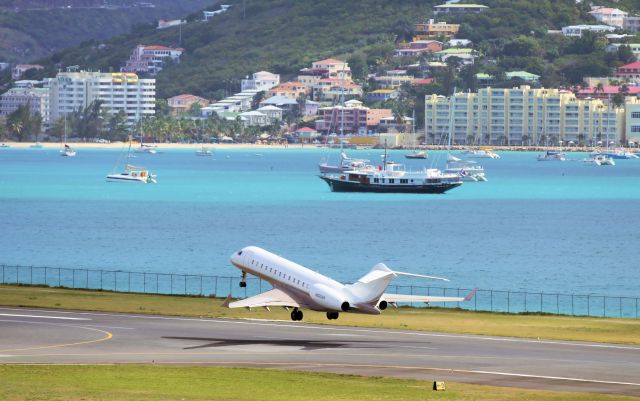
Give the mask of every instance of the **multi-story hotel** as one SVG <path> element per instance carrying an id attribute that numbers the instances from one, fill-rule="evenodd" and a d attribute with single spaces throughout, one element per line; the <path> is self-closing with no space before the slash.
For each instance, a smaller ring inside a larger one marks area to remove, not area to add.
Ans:
<path id="1" fill-rule="evenodd" d="M 518 88 L 506 89 L 488 87 L 481 89 L 476 93 L 456 93 L 453 98 L 434 95 L 425 98 L 425 128 L 427 141 L 435 143 L 446 143 L 450 125 L 452 132 L 452 140 L 453 144 L 520 145 L 547 144 L 552 145 L 579 143 L 591 144 L 622 143 L 626 140 L 624 108 L 617 108 L 608 102 L 598 99 L 577 99 L 573 93 L 556 89 L 536 89 L 523 85 Z M 627 98 L 627 106 L 638 103 L 636 99 Z"/>
<path id="2" fill-rule="evenodd" d="M 49 88 L 21 87 L 11 89 L 0 96 L 0 115 L 8 115 L 17 110 L 20 106 L 28 104 L 32 115 L 38 114 L 42 117 L 43 125 L 49 124 Z"/>
<path id="3" fill-rule="evenodd" d="M 102 101 L 102 109 L 114 114 L 124 110 L 129 125 L 133 124 L 144 116 L 151 116 L 155 114 L 155 79 L 140 79 L 135 73 L 106 73 L 81 71 L 79 72 L 59 72 L 56 78 L 50 80 L 50 108 L 51 120 L 54 121 L 62 117 L 66 114 L 78 110 L 83 110 L 94 101 Z"/>

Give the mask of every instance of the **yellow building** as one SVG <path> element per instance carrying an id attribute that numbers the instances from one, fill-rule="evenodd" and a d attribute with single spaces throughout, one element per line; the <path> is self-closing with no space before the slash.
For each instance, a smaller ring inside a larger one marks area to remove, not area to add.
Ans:
<path id="1" fill-rule="evenodd" d="M 624 108 L 618 108 L 596 99 L 577 99 L 573 93 L 556 89 L 536 89 L 523 85 L 518 88 L 506 89 L 489 87 L 481 89 L 476 93 L 456 93 L 453 99 L 435 95 L 425 96 L 425 132 L 428 143 L 446 143 L 450 125 L 452 133 L 452 143 L 468 145 L 567 145 L 576 144 L 595 145 L 613 141 L 616 145 L 625 141 L 625 115 Z M 638 112 L 638 129 L 640 133 L 640 106 Z M 636 104 L 637 100 L 629 99 L 627 104 Z"/>
<path id="2" fill-rule="evenodd" d="M 414 40 L 419 40 L 432 39 L 440 37 L 452 38 L 458 33 L 460 26 L 459 24 L 449 24 L 445 22 L 435 22 L 432 18 L 430 21 L 417 23 L 415 25 L 415 32 L 416 36 Z"/>

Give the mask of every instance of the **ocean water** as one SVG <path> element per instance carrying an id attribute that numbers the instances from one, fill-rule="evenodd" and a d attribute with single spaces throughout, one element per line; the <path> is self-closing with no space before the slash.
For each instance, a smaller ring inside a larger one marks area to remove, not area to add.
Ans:
<path id="1" fill-rule="evenodd" d="M 534 152 L 503 152 L 500 160 L 481 160 L 490 182 L 466 184 L 443 195 L 367 194 L 333 193 L 317 176 L 317 164 L 324 156 L 336 160 L 339 152 L 316 149 L 216 149 L 214 157 L 196 157 L 192 150 L 169 150 L 153 155 L 139 155 L 128 162 L 144 166 L 158 174 L 158 185 L 107 183 L 104 177 L 122 162 L 123 150 L 79 149 L 77 158 L 60 158 L 57 149 L 9 149 L 0 149 L 0 263 L 73 268 L 99 268 L 137 271 L 232 276 L 240 273 L 228 263 L 230 254 L 246 245 L 257 245 L 342 281 L 355 281 L 379 261 L 394 269 L 447 277 L 452 287 L 628 296 L 638 297 L 640 285 L 640 159 L 617 161 L 617 166 L 588 166 L 579 161 L 585 154 L 570 154 L 567 162 L 536 162 Z M 429 161 L 404 160 L 401 151 L 391 151 L 391 157 L 413 168 L 444 165 L 444 152 L 430 152 Z M 351 150 L 351 156 L 380 160 L 381 150 Z M 405 283 L 425 284 L 419 279 Z"/>

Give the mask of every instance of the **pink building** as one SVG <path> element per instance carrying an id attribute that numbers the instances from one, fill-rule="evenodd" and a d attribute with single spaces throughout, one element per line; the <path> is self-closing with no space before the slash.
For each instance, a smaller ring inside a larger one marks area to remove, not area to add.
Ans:
<path id="1" fill-rule="evenodd" d="M 18 64 L 12 68 L 12 73 L 11 75 L 13 80 L 19 80 L 25 72 L 32 69 L 41 70 L 44 68 L 42 65 L 32 64 Z"/>
<path id="2" fill-rule="evenodd" d="M 581 99 L 588 98 L 593 98 L 606 100 L 610 98 L 619 93 L 621 86 L 603 86 L 601 91 L 596 87 L 591 87 L 579 89 L 575 91 L 576 97 Z M 634 86 L 628 86 L 628 90 L 627 95 L 632 95 L 634 96 L 640 94 L 640 86 Z"/>
<path id="3" fill-rule="evenodd" d="M 435 40 L 418 40 L 410 43 L 400 48 L 395 49 L 394 53 L 396 57 L 413 57 L 425 53 L 432 53 L 440 51 L 443 49 L 443 43 Z"/>
<path id="4" fill-rule="evenodd" d="M 210 102 L 208 100 L 201 97 L 189 94 L 182 94 L 167 99 L 169 109 L 171 114 L 175 115 L 184 112 L 188 112 L 193 104 L 198 104 L 203 107 L 207 106 Z"/>
<path id="5" fill-rule="evenodd" d="M 138 45 L 133 51 L 125 66 L 120 69 L 123 72 L 146 73 L 154 75 L 163 69 L 164 62 L 168 59 L 179 62 L 180 57 L 185 50 L 182 48 L 172 48 L 164 46 L 152 46 Z"/>
<path id="6" fill-rule="evenodd" d="M 619 77 L 625 78 L 631 80 L 635 80 L 640 79 L 640 60 L 635 62 L 631 63 L 618 67 L 615 75 Z"/>

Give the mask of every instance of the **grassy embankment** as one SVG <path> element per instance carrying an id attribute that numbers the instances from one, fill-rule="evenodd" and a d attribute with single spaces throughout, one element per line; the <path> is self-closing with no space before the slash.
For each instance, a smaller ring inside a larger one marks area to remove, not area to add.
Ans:
<path id="1" fill-rule="evenodd" d="M 344 314 L 330 324 L 394 329 L 423 330 L 454 333 L 564 340 L 572 340 L 630 344 L 640 344 L 640 320 L 540 315 L 518 315 L 429 308 L 389 308 L 380 316 Z M 271 312 L 262 309 L 248 310 L 222 308 L 220 299 L 142 294 L 130 294 L 109 292 L 5 285 L 0 287 L 0 305 L 134 313 L 208 317 L 278 319 L 289 320 L 289 313 L 281 308 L 272 308 Z M 305 311 L 304 322 L 328 324 L 325 314 Z"/>
<path id="2" fill-rule="evenodd" d="M 110 400 L 128 401 L 157 400 L 248 400 L 300 401 L 311 400 L 452 400 L 499 401 L 504 400 L 543 401 L 638 400 L 632 397 L 544 391 L 449 383 L 445 392 L 435 392 L 431 390 L 432 381 L 407 380 L 375 377 L 371 378 L 343 375 L 273 370 L 202 367 L 142 366 L 132 365 L 73 366 L 0 365 L 0 399 L 5 401 L 32 400 L 46 401 L 55 400 L 77 401 Z"/>

